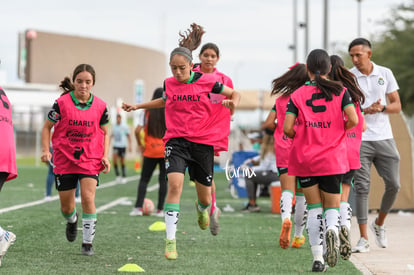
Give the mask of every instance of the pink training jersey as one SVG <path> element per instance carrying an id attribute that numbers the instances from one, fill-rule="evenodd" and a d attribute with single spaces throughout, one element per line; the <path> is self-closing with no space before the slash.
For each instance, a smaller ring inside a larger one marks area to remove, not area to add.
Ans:
<path id="1" fill-rule="evenodd" d="M 106 103 L 94 95 L 91 106 L 85 110 L 79 110 L 72 100 L 70 93 L 67 93 L 56 100 L 59 106 L 61 119 L 54 126 L 54 132 L 52 137 L 54 172 L 56 174 L 70 174 L 74 173 L 85 174 L 99 174 L 104 168 L 103 164 L 101 163 L 104 151 L 104 134 L 99 124 L 102 115 L 106 108 Z"/>
<path id="2" fill-rule="evenodd" d="M 292 139 L 288 138 L 283 131 L 283 126 L 285 119 L 285 115 L 288 103 L 290 99 L 291 95 L 285 96 L 279 96 L 275 101 L 276 114 L 277 122 L 276 127 L 274 132 L 275 148 L 276 163 L 277 167 L 288 167 L 289 159 L 289 155 L 292 143 Z"/>
<path id="3" fill-rule="evenodd" d="M 292 94 L 291 100 L 298 110 L 296 134 L 293 141 L 289 158 L 289 175 L 302 176 L 300 177 L 333 175 L 346 173 L 349 169 L 346 147 L 345 132 L 345 123 L 343 118 L 342 101 L 344 94 L 345 88 L 338 97 L 334 95 L 332 101 L 326 101 L 321 93 L 317 90 L 316 86 L 304 85 Z"/>
<path id="4" fill-rule="evenodd" d="M 184 84 L 179 82 L 173 77 L 165 79 L 165 97 L 166 95 L 165 116 L 167 130 L 163 138 L 165 143 L 172 138 L 182 137 L 192 142 L 203 144 L 212 145 L 216 149 L 222 151 L 227 150 L 228 142 L 228 137 L 230 130 L 228 124 L 223 122 L 218 115 L 216 106 L 210 102 L 209 95 L 216 81 L 214 76 L 210 74 L 203 74 L 200 78 L 192 83 Z"/>
<path id="5" fill-rule="evenodd" d="M 362 137 L 364 117 L 362 113 L 360 103 L 354 103 L 355 105 L 356 112 L 358 116 L 358 125 L 353 128 L 347 131 L 346 132 L 347 154 L 349 162 L 349 169 L 357 169 L 361 168 L 360 157 L 360 149 Z"/>
<path id="6" fill-rule="evenodd" d="M 3 89 L 0 86 L 0 127 L 1 131 L 0 138 L 0 172 L 5 172 L 9 174 L 6 180 L 7 181 L 11 180 L 17 177 L 16 156 L 16 152 L 14 134 L 13 126 L 12 122 L 11 105 Z"/>
<path id="7" fill-rule="evenodd" d="M 216 121 L 212 122 L 220 126 L 221 129 L 226 129 L 227 136 L 223 137 L 223 139 L 220 146 L 213 149 L 217 153 L 221 151 L 228 151 L 228 136 L 230 133 L 230 125 L 231 117 L 229 109 L 221 105 L 222 100 L 226 99 L 226 96 L 219 94 L 214 93 L 210 93 L 209 95 L 211 103 L 213 103 L 214 113 L 217 115 L 214 117 Z M 214 76 L 215 80 L 223 84 L 228 87 L 233 88 L 233 84 L 231 78 L 224 74 L 219 72 L 215 67 L 213 73 L 209 74 Z M 201 65 L 194 67 L 192 71 L 197 72 L 203 73 L 201 71 Z"/>
<path id="8" fill-rule="evenodd" d="M 228 87 L 232 88 L 233 90 L 233 83 L 230 77 L 229 77 L 223 73 L 219 72 L 216 68 L 214 68 L 212 73 L 211 74 L 215 76 L 216 81 L 217 81 L 223 84 Z M 226 98 L 226 97 L 220 94 L 216 94 L 212 93 L 210 95 L 210 99 L 212 103 L 222 103 L 220 102 Z M 201 65 L 199 65 L 193 68 L 194 73 L 195 72 L 199 72 L 204 74 L 201 70 Z M 229 109 L 225 108 L 223 109 L 227 109 L 228 110 Z"/>

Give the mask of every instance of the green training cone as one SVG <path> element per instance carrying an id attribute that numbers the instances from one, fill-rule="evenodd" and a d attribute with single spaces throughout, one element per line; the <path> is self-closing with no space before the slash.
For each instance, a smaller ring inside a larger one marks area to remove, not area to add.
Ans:
<path id="1" fill-rule="evenodd" d="M 155 222 L 149 226 L 149 230 L 152 231 L 164 231 L 166 230 L 166 226 L 165 222 L 158 221 L 156 222 Z"/>
<path id="2" fill-rule="evenodd" d="M 117 270 L 120 272 L 145 272 L 145 270 L 136 264 L 126 264 Z"/>

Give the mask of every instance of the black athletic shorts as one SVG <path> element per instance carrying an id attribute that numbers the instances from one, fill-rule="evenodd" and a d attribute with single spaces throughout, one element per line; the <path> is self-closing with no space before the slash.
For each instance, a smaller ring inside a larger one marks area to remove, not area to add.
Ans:
<path id="1" fill-rule="evenodd" d="M 0 192 L 4 184 L 10 173 L 6 172 L 0 172 Z"/>
<path id="2" fill-rule="evenodd" d="M 56 174 L 55 177 L 55 181 L 56 189 L 59 191 L 64 191 L 74 189 L 78 188 L 77 187 L 78 181 L 79 181 L 83 178 L 91 178 L 96 179 L 97 183 L 97 187 L 99 184 L 99 175 L 97 174 L 88 175 L 86 174 Z"/>
<path id="3" fill-rule="evenodd" d="M 356 170 L 354 169 L 352 169 L 346 173 L 343 178 L 342 182 L 343 184 L 347 184 L 352 185 L 353 179 L 356 172 Z"/>
<path id="4" fill-rule="evenodd" d="M 198 182 L 206 186 L 211 186 L 213 176 L 214 154 L 213 146 L 191 142 L 183 138 L 173 138 L 168 141 L 165 146 L 165 160 L 166 174 L 176 172 L 185 174 L 185 171 L 188 166 L 188 173 L 189 171 L 190 180 Z"/>
<path id="5" fill-rule="evenodd" d="M 319 185 L 319 189 L 325 192 L 335 194 L 340 194 L 342 191 L 342 185 L 341 185 L 343 177 L 343 173 L 339 175 L 328 175 L 324 176 L 304 177 L 297 177 L 297 179 L 299 183 L 302 188 L 310 187 L 317 184 Z"/>
<path id="6" fill-rule="evenodd" d="M 289 173 L 288 172 L 288 167 L 277 167 L 278 172 L 279 176 L 283 174 Z"/>
<path id="7" fill-rule="evenodd" d="M 125 157 L 126 149 L 125 147 L 113 147 L 113 152 L 118 155 L 118 156 L 122 158 L 123 157 Z"/>

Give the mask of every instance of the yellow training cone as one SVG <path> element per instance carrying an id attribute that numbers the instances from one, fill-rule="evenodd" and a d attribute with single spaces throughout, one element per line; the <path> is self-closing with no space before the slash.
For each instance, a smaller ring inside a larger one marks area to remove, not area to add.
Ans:
<path id="1" fill-rule="evenodd" d="M 126 264 L 117 270 L 120 272 L 145 272 L 145 270 L 141 268 L 141 267 L 136 264 Z"/>
<path id="2" fill-rule="evenodd" d="M 166 231 L 166 226 L 165 222 L 158 221 L 156 222 L 155 222 L 151 225 L 149 226 L 149 230 L 152 231 Z"/>

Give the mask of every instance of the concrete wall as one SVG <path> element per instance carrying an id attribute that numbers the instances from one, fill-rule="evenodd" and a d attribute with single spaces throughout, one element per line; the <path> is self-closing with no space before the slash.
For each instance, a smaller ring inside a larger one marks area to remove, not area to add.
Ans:
<path id="1" fill-rule="evenodd" d="M 135 80 L 143 80 L 144 86 L 143 100 L 149 100 L 155 88 L 161 86 L 166 76 L 166 57 L 163 53 L 149 49 L 132 45 L 88 38 L 36 31 L 36 37 L 26 35 L 26 44 L 27 56 L 25 74 L 27 83 L 37 83 L 58 84 L 66 76 L 72 77 L 73 70 L 78 64 L 87 63 L 93 66 L 96 72 L 96 82 L 93 93 L 107 102 L 108 106 L 115 106 L 117 98 L 121 98 L 127 102 L 134 102 Z"/>

